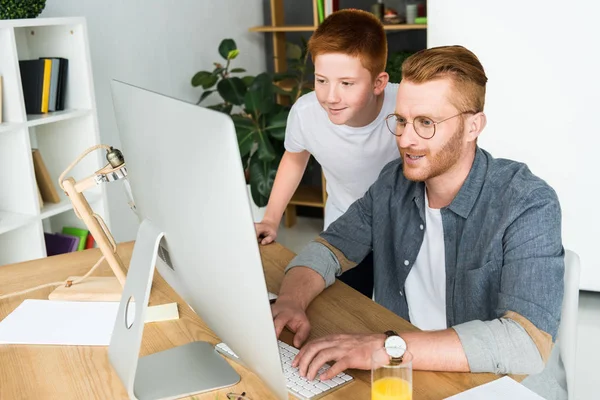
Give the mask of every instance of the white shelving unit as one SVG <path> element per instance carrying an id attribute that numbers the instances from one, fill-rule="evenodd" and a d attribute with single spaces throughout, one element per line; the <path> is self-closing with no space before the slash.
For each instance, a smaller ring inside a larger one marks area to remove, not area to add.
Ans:
<path id="1" fill-rule="evenodd" d="M 46 257 L 46 252 L 43 232 L 60 232 L 63 226 L 86 227 L 74 214 L 71 203 L 58 186 L 58 177 L 86 148 L 100 143 L 86 23 L 84 18 L 33 19 L 0 21 L 0 74 L 3 80 L 2 103 L 3 110 L 0 126 L 0 265 Z M 36 59 L 40 57 L 63 57 L 69 60 L 64 111 L 52 112 L 40 115 L 26 115 L 19 65 L 19 60 Z M 60 204 L 46 203 L 40 208 L 31 151 L 33 147 L 38 149 L 61 197 Z M 102 167 L 106 163 L 101 150 L 87 156 L 70 174 L 77 180 L 84 178 Z M 93 210 L 109 224 L 106 191 L 102 185 L 84 192 Z"/>

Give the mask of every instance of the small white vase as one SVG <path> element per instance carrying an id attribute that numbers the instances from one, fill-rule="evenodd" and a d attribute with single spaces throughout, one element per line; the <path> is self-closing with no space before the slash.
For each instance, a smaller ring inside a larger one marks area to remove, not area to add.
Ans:
<path id="1" fill-rule="evenodd" d="M 247 191 L 251 208 L 253 219 L 255 223 L 261 222 L 264 216 L 266 209 L 266 207 L 258 207 L 254 202 L 252 198 L 251 189 L 250 185 L 248 183 L 247 186 Z"/>

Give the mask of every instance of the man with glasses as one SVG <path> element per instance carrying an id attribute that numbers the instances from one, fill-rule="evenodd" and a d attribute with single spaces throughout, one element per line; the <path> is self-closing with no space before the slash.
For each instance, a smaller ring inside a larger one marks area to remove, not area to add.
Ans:
<path id="1" fill-rule="evenodd" d="M 386 118 L 387 127 L 396 138 L 401 158 L 388 164 L 366 194 L 296 257 L 287 268 L 277 302 L 272 307 L 277 335 L 286 327 L 295 332 L 294 345 L 299 348 L 309 335 L 310 325 L 305 311 L 312 300 L 341 274 L 359 264 L 369 252 L 373 252 L 375 281 L 374 300 L 421 328 L 421 332 L 392 332 L 369 334 L 339 334 L 318 339 L 304 345 L 293 362 L 308 379 L 314 379 L 320 367 L 329 360 L 337 362 L 319 379 L 329 379 L 347 368 L 371 369 L 370 357 L 374 349 L 383 347 L 387 337 L 394 336 L 413 356 L 413 368 L 423 370 L 530 374 L 524 383 L 547 398 L 566 398 L 564 372 L 554 343 L 558 329 L 563 293 L 564 255 L 561 236 L 561 210 L 555 191 L 522 163 L 493 157 L 477 145 L 477 139 L 486 125 L 484 107 L 487 78 L 480 62 L 473 53 L 461 46 L 448 46 L 424 50 L 413 55 L 402 65 L 403 79 L 398 90 L 396 112 Z"/>

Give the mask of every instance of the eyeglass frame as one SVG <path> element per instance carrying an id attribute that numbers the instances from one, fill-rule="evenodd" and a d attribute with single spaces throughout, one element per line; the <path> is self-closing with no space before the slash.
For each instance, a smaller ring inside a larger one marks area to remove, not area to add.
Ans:
<path id="1" fill-rule="evenodd" d="M 423 139 L 427 140 L 432 139 L 435 135 L 437 131 L 437 125 L 456 117 L 465 114 L 477 114 L 477 111 L 464 111 L 440 121 L 435 121 L 431 118 L 422 116 L 418 116 L 414 118 L 412 122 L 409 122 L 407 118 L 405 124 L 412 124 L 416 134 Z M 434 129 L 433 135 L 430 137 L 423 137 L 414 127 L 414 121 L 419 118 L 426 119 L 432 121 Z M 391 133 L 395 136 L 398 137 L 402 136 L 402 134 L 398 135 L 388 126 L 388 121 L 393 115 L 397 120 L 399 116 L 403 118 L 400 114 L 394 113 L 390 113 L 385 119 L 386 126 Z"/>
<path id="2" fill-rule="evenodd" d="M 231 392 L 230 392 L 226 394 L 226 397 L 231 400 L 243 400 L 245 399 L 250 400 L 250 398 L 246 396 L 246 392 L 245 391 L 240 394 Z"/>

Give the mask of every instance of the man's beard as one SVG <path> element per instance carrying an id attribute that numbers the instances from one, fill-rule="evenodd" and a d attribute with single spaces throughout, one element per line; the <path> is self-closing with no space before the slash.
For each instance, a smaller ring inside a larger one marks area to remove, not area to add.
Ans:
<path id="1" fill-rule="evenodd" d="M 457 163 L 460 158 L 462 153 L 461 149 L 464 136 L 464 123 L 461 118 L 459 126 L 452 136 L 433 157 L 427 152 L 423 158 L 429 160 L 428 166 L 424 168 L 420 167 L 414 168 L 404 165 L 403 170 L 404 176 L 411 181 L 425 181 L 434 178 L 443 174 L 452 168 Z M 410 153 L 410 149 L 401 150 L 402 159 L 405 160 L 405 153 Z"/>

